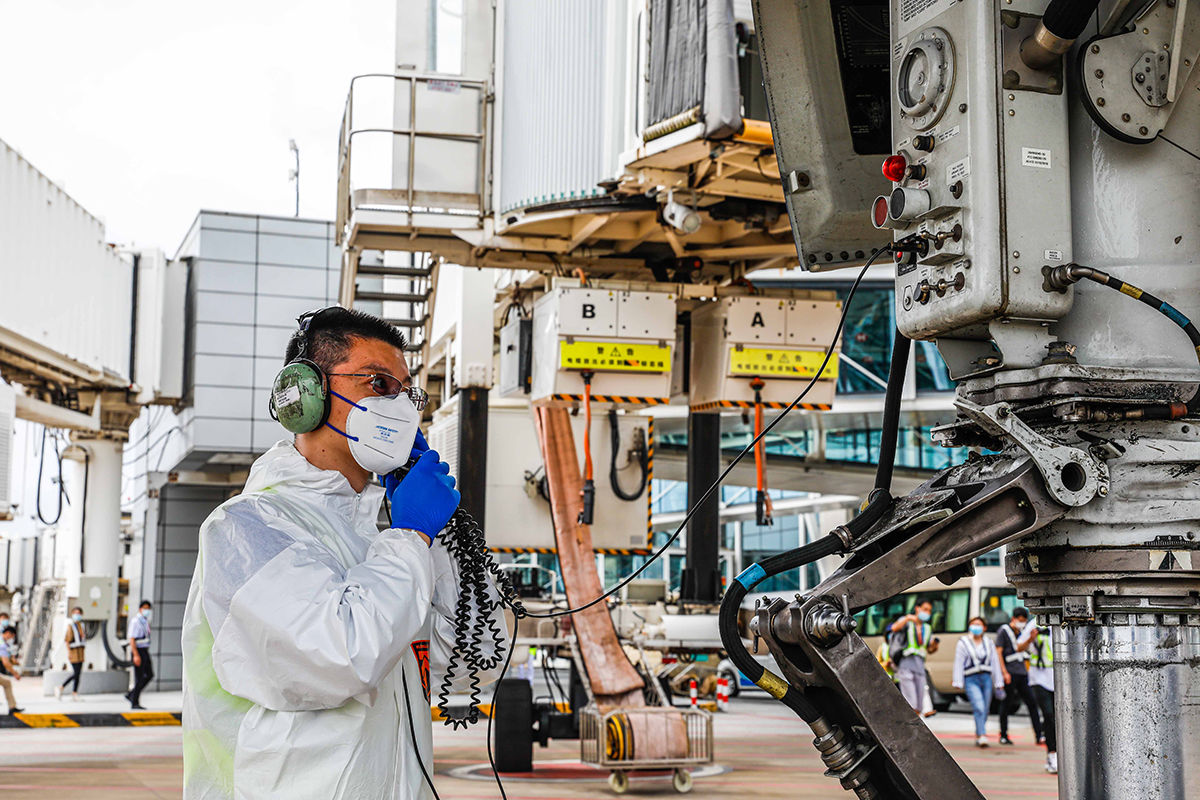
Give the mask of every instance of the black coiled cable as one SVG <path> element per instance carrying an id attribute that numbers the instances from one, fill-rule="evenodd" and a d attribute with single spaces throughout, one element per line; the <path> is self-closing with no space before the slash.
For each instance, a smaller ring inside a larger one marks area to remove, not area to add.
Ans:
<path id="1" fill-rule="evenodd" d="M 461 590 L 456 602 L 454 617 L 454 645 L 449 657 L 438 693 L 438 705 L 445 724 L 457 729 L 478 722 L 481 684 L 479 674 L 495 668 L 502 662 L 505 649 L 505 633 L 492 612 L 501 606 L 510 607 L 518 619 L 527 613 L 507 574 L 500 570 L 487 546 L 481 526 L 470 514 L 460 508 L 453 515 L 437 541 L 442 542 L 458 569 Z M 450 695 L 457 676 L 464 677 L 470 701 L 463 716 L 452 716 L 449 707 Z M 492 641 L 491 655 L 484 658 L 482 644 L 487 638 Z M 489 591 L 489 576 L 494 580 L 498 599 L 491 597 Z"/>

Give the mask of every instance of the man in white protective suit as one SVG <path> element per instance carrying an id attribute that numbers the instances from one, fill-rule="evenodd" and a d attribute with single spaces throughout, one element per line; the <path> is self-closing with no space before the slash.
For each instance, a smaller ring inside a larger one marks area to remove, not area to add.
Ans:
<path id="1" fill-rule="evenodd" d="M 302 316 L 271 394 L 271 412 L 296 438 L 278 443 L 254 463 L 242 493 L 217 508 L 200 528 L 199 553 L 183 622 L 184 698 L 184 799 L 189 800 L 256 800 L 260 798 L 375 800 L 433 797 L 424 772 L 433 775 L 430 687 L 437 687 L 454 639 L 453 613 L 459 594 L 457 569 L 444 546 L 434 541 L 460 503 L 447 467 L 425 443 L 417 427 L 427 395 L 413 386 L 403 354 L 405 338 L 383 319 L 333 306 Z M 402 480 L 389 476 L 381 487 L 372 480 L 408 463 L 411 454 L 420 458 Z M 377 521 L 386 494 L 392 526 L 380 532 Z M 489 612 L 507 632 L 499 609 Z"/>

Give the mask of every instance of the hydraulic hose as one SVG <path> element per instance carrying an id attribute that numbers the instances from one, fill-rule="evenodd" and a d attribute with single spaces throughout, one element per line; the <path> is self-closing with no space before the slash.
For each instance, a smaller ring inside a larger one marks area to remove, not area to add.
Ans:
<path id="1" fill-rule="evenodd" d="M 621 444 L 619 423 L 616 409 L 609 409 L 608 416 L 610 431 L 610 446 L 611 454 L 609 476 L 611 488 L 614 494 L 623 501 L 634 501 L 641 497 L 647 487 L 649 468 L 648 455 L 645 443 L 635 436 L 634 444 L 632 449 L 640 468 L 640 481 L 636 490 L 632 492 L 625 492 L 620 484 L 617 468 L 617 459 Z"/>
<path id="2" fill-rule="evenodd" d="M 1096 11 L 1099 5 L 1099 0 L 1051 0 L 1043 16 L 1041 24 L 1051 33 L 1061 39 L 1075 40 L 1084 30 L 1088 21 Z"/>
<path id="3" fill-rule="evenodd" d="M 1027 66 L 1036 70 L 1043 70 L 1057 63 L 1081 34 L 1098 7 L 1100 0 L 1051 0 L 1034 34 L 1023 41 L 1020 48 L 1020 57 Z"/>
<path id="4" fill-rule="evenodd" d="M 802 692 L 791 686 L 782 678 L 764 667 L 746 650 L 738 630 L 737 620 L 740 607 L 748 592 L 768 577 L 802 566 L 839 551 L 842 547 L 841 538 L 830 535 L 797 549 L 768 558 L 761 563 L 753 564 L 736 577 L 727 589 L 720 607 L 718 624 L 723 645 L 730 659 L 742 674 L 794 711 L 804 722 L 814 722 L 821 714 L 807 699 Z"/>
<path id="5" fill-rule="evenodd" d="M 911 340 L 896 329 L 893 345 L 883 411 L 883 420 L 875 483 L 875 487 L 890 492 L 896 455 L 903 387 L 911 352 Z"/>
<path id="6" fill-rule="evenodd" d="M 1086 279 L 1107 286 L 1131 297 L 1149 306 L 1165 316 L 1182 329 L 1189 339 L 1195 351 L 1198 361 L 1200 361 L 1200 331 L 1186 316 L 1173 306 L 1150 293 L 1097 269 L 1073 263 L 1054 267 L 1047 275 L 1047 283 L 1050 288 L 1061 291 L 1082 279 Z"/>
<path id="7" fill-rule="evenodd" d="M 126 669 L 132 666 L 132 661 L 122 659 L 117 657 L 111 648 L 107 633 L 107 620 L 102 620 L 100 627 L 100 636 L 105 650 L 111 663 L 118 669 Z"/>

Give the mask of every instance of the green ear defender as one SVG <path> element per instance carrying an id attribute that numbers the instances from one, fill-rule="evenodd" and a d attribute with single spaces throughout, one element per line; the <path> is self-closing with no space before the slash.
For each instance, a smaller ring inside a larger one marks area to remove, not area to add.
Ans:
<path id="1" fill-rule="evenodd" d="M 269 413 L 288 431 L 295 434 L 308 433 L 322 426 L 328 418 L 330 407 L 327 378 L 322 369 L 315 363 L 307 358 L 309 328 L 312 321 L 323 312 L 341 306 L 334 306 L 306 313 L 298 318 L 299 331 L 302 335 L 296 357 L 275 376 L 269 400 Z"/>
<path id="2" fill-rule="evenodd" d="M 307 433 L 319 428 L 328 417 L 329 403 L 325 376 L 317 365 L 305 359 L 297 359 L 284 367 L 276 376 L 271 390 L 270 403 L 271 414 L 288 431 L 296 434 Z"/>

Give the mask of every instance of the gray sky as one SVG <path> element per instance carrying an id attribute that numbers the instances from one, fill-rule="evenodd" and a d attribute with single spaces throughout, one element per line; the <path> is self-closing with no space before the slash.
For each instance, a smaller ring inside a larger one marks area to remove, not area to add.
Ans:
<path id="1" fill-rule="evenodd" d="M 295 191 L 287 176 L 293 162 L 287 140 L 294 137 L 301 150 L 301 215 L 332 219 L 335 199 L 337 134 L 350 77 L 361 72 L 391 72 L 396 0 L 206 0 L 202 3 L 152 0 L 0 0 L 5 40 L 0 50 L 0 137 L 107 224 L 109 240 L 159 246 L 172 255 L 199 208 L 291 215 Z"/>

